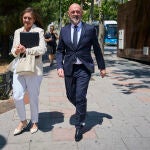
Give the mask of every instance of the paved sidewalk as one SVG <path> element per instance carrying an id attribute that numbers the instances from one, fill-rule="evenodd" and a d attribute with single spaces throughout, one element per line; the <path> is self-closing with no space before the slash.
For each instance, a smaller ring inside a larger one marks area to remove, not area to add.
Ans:
<path id="1" fill-rule="evenodd" d="M 15 109 L 9 111 L 0 115 L 0 149 L 5 150 L 67 150 L 65 149 L 72 150 L 150 150 L 150 66 L 119 58 L 114 55 L 107 55 L 105 57 L 108 75 L 104 79 L 100 78 L 98 73 L 97 66 L 95 67 L 96 71 L 92 76 L 88 91 L 87 98 L 88 100 L 86 126 L 88 130 L 84 135 L 83 139 L 79 142 L 74 142 L 74 134 L 75 130 L 74 125 L 75 122 L 72 116 L 76 110 L 73 107 L 68 101 L 65 94 L 64 82 L 63 79 L 57 76 L 56 65 L 49 67 L 48 63 L 44 63 L 44 76 L 41 87 L 39 110 L 39 131 L 35 134 L 31 135 L 29 131 L 17 136 L 13 136 L 13 132 L 19 121 L 17 114 Z M 26 105 L 27 114 L 27 118 L 30 119 L 29 104 Z"/>

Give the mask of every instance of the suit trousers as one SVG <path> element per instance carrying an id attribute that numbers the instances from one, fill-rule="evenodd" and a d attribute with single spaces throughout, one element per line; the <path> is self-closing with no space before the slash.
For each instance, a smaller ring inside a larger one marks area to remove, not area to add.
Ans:
<path id="1" fill-rule="evenodd" d="M 31 119 L 32 123 L 37 123 L 38 121 L 38 109 L 39 97 L 40 87 L 42 79 L 42 76 L 35 75 L 31 76 L 21 76 L 15 73 L 13 75 L 13 97 L 15 104 L 18 115 L 21 121 L 27 120 L 26 119 L 26 114 L 24 100 L 24 96 L 27 90 L 29 97 L 30 107 L 31 115 Z"/>
<path id="2" fill-rule="evenodd" d="M 86 122 L 85 121 L 87 105 L 87 101 L 86 97 L 89 83 L 91 76 L 91 74 L 83 64 L 78 65 L 74 64 L 73 67 L 73 71 L 71 76 L 65 76 L 65 80 L 66 92 L 67 97 L 72 104 L 76 107 L 76 113 L 77 119 L 76 128 L 80 127 L 82 123 Z"/>

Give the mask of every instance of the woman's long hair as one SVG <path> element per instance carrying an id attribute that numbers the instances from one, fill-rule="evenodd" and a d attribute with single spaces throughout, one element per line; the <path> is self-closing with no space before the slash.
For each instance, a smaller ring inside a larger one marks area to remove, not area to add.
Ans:
<path id="1" fill-rule="evenodd" d="M 21 23 L 23 20 L 23 15 L 26 13 L 31 13 L 33 16 L 35 20 L 34 24 L 39 27 L 42 28 L 43 28 L 43 24 L 41 18 L 37 12 L 34 11 L 36 10 L 32 9 L 34 8 L 28 7 L 21 13 Z"/>

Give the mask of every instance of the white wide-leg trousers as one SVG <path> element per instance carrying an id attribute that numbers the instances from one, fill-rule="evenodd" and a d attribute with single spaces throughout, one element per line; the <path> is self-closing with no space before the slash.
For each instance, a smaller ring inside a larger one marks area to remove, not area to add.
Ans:
<path id="1" fill-rule="evenodd" d="M 33 123 L 37 123 L 38 121 L 38 115 L 39 109 L 38 111 L 39 97 L 40 87 L 42 79 L 42 76 L 32 75 L 34 76 L 21 76 L 15 73 L 14 72 L 13 79 L 13 97 L 16 107 L 17 112 L 20 119 L 22 121 L 26 120 L 26 114 L 24 100 L 24 96 L 26 91 L 28 92 L 30 105 L 31 117 L 32 124 Z"/>

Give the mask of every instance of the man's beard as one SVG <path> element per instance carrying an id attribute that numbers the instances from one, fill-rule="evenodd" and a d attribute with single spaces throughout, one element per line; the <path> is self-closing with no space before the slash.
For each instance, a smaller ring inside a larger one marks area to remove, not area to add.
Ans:
<path id="1" fill-rule="evenodd" d="M 81 18 L 79 17 L 73 17 L 71 18 L 70 19 L 71 23 L 74 23 L 72 24 L 77 25 L 81 20 Z"/>

